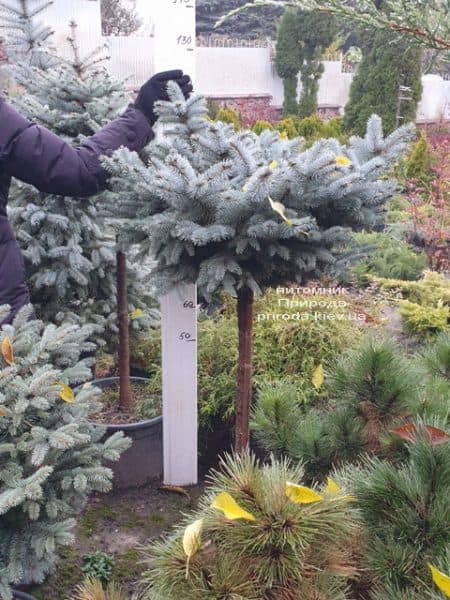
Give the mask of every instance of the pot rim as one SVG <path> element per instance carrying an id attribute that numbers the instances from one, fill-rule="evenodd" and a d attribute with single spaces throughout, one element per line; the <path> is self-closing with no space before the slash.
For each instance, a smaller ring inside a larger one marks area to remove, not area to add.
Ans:
<path id="1" fill-rule="evenodd" d="M 24 592 L 18 591 L 20 590 L 14 590 L 13 588 L 13 598 L 17 599 L 18 600 L 36 600 L 36 598 Z"/>
<path id="2" fill-rule="evenodd" d="M 152 427 L 159 425 L 162 421 L 162 415 L 146 420 L 124 424 L 95 423 L 95 425 L 107 428 L 108 432 L 125 431 L 135 431 Z M 104 377 L 106 378 L 93 379 L 90 383 L 95 386 L 96 385 L 101 388 L 110 386 L 120 381 L 120 377 Z M 130 376 L 130 381 L 134 381 L 140 383 L 148 382 L 151 378 Z M 82 389 L 81 385 L 76 389 Z"/>

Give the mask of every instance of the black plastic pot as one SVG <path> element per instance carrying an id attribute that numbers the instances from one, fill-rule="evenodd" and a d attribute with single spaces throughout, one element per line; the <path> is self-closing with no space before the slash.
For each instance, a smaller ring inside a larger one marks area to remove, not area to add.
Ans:
<path id="1" fill-rule="evenodd" d="M 130 375 L 133 377 L 143 378 L 148 379 L 150 374 L 146 371 L 137 367 L 130 365 Z"/>
<path id="2" fill-rule="evenodd" d="M 19 591 L 13 590 L 13 598 L 19 600 L 36 600 L 35 597 L 23 592 Z"/>
<path id="3" fill-rule="evenodd" d="M 119 461 L 110 465 L 114 473 L 114 487 L 121 489 L 127 489 L 141 486 L 156 478 L 161 477 L 163 469 L 162 416 L 147 420 L 129 424 L 109 424 L 105 425 L 107 429 L 105 439 L 120 431 L 132 440 L 132 446 L 122 454 Z M 93 380 L 92 384 L 102 389 L 115 386 L 119 383 L 119 377 L 106 378 Z M 139 377 L 130 377 L 132 382 L 144 385 L 148 384 L 148 379 Z"/>

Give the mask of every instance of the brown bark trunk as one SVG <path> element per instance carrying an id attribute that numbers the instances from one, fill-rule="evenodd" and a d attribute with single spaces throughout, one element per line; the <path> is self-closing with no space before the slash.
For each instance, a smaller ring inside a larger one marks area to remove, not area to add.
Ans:
<path id="1" fill-rule="evenodd" d="M 235 436 L 235 450 L 238 454 L 244 451 L 249 447 L 249 418 L 252 388 L 252 344 L 253 322 L 253 292 L 246 287 L 238 291 L 237 304 L 239 338 L 239 359 L 237 375 L 236 425 Z"/>
<path id="2" fill-rule="evenodd" d="M 118 317 L 119 339 L 119 365 L 120 393 L 119 406 L 122 411 L 129 412 L 132 410 L 132 398 L 130 382 L 130 356 L 129 333 L 128 299 L 127 292 L 127 271 L 126 254 L 119 251 L 117 254 L 117 303 Z"/>

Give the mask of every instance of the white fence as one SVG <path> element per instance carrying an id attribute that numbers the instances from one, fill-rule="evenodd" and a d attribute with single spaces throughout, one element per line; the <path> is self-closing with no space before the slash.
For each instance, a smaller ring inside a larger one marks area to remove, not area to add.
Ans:
<path id="1" fill-rule="evenodd" d="M 270 46 L 266 48 L 232 48 L 200 47 L 196 49 L 197 81 L 198 90 L 208 96 L 221 98 L 232 97 L 271 95 L 274 106 L 281 106 L 283 102 L 283 84 L 274 70 Z M 427 122 L 450 118 L 450 82 L 437 75 L 424 75 L 423 80 L 423 96 L 418 108 L 417 122 Z M 342 61 L 323 61 L 324 72 L 320 81 L 318 99 L 320 107 L 336 107 L 342 111 L 348 99 L 353 73 L 344 71 Z M 301 91 L 301 82 L 297 88 Z"/>
<path id="2" fill-rule="evenodd" d="M 157 53 L 171 46 L 162 37 L 163 27 L 157 24 L 164 18 L 165 0 L 139 0 L 153 20 L 154 24 L 151 29 L 153 36 L 148 33 L 139 37 L 104 38 L 101 33 L 100 0 L 55 0 L 53 5 L 46 11 L 45 20 L 55 31 L 55 39 L 61 51 L 69 55 L 70 49 L 67 40 L 70 20 L 78 22 L 78 37 L 82 55 L 99 46 L 105 46 L 105 52 L 111 56 L 109 67 L 114 75 L 122 79 L 128 78 L 130 87 L 137 87 L 154 72 Z M 283 101 L 283 86 L 273 67 L 273 46 L 265 40 L 248 41 L 254 47 L 230 47 L 232 43 L 243 43 L 238 41 L 228 42 L 218 35 L 202 39 L 195 51 L 196 61 L 197 89 L 200 93 L 213 97 L 272 96 L 274 106 L 281 106 Z M 342 109 L 347 101 L 353 74 L 346 72 L 340 60 L 324 61 L 325 69 L 319 86 L 319 105 L 325 107 L 333 106 Z M 424 93 L 418 112 L 418 121 L 431 121 L 443 118 L 450 119 L 450 82 L 435 75 L 428 75 L 423 77 Z M 183 33 L 174 27 L 173 37 Z M 170 66 L 170 56 L 165 60 Z"/>
<path id="3" fill-rule="evenodd" d="M 242 39 L 220 35 L 212 35 L 208 36 L 197 36 L 196 41 L 196 47 L 214 47 L 237 48 L 265 48 L 271 46 L 273 42 L 268 39 Z"/>

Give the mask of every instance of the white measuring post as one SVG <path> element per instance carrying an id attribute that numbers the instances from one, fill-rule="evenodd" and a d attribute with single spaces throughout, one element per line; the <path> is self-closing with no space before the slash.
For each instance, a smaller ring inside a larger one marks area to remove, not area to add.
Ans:
<path id="1" fill-rule="evenodd" d="M 182 289 L 175 290 L 161 299 L 162 371 L 163 403 L 163 456 L 164 484 L 177 486 L 196 484 L 198 480 L 198 429 L 197 406 L 197 294 L 195 285 L 187 285 Z M 154 0 L 155 20 L 155 49 L 154 64 L 157 71 L 180 69 L 191 76 L 195 89 L 195 0 Z"/>
<path id="2" fill-rule="evenodd" d="M 163 298 L 161 302 L 162 320 L 162 366 L 163 388 L 163 413 L 164 483 L 171 485 L 188 485 L 197 483 L 198 475 L 198 463 L 197 440 L 198 433 L 197 416 L 197 303 L 196 286 L 188 285 L 182 290 L 176 290 Z"/>

